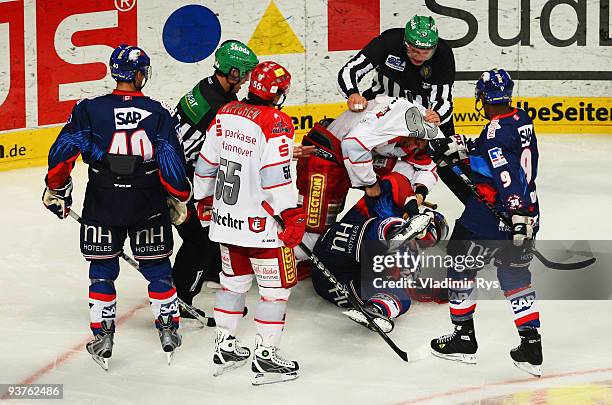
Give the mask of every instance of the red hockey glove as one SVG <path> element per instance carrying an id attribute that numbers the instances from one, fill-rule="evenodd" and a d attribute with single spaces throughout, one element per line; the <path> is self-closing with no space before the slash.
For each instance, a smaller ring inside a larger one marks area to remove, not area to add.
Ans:
<path id="1" fill-rule="evenodd" d="M 298 245 L 302 240 L 306 227 L 306 215 L 302 207 L 296 207 L 298 208 L 288 209 L 281 213 L 281 217 L 284 222 L 284 230 L 278 233 L 279 237 L 287 247 L 292 248 Z"/>
<path id="2" fill-rule="evenodd" d="M 199 221 L 211 221 L 212 211 L 213 200 L 213 196 L 210 196 L 196 202 L 196 206 L 197 214 Z"/>

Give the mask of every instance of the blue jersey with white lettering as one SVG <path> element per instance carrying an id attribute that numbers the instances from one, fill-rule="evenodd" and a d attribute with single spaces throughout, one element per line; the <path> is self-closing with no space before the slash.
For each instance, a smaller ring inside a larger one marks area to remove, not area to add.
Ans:
<path id="1" fill-rule="evenodd" d="M 534 231 L 539 227 L 539 209 L 536 192 L 536 181 L 538 165 L 538 154 L 537 141 L 533 123 L 525 111 L 515 107 L 511 112 L 494 117 L 483 129 L 470 151 L 469 155 L 471 172 L 470 176 L 480 193 L 489 201 L 493 203 L 498 211 L 506 214 L 509 220 L 517 210 L 525 211 L 534 217 Z M 466 208 L 460 220 L 464 226 L 485 238 L 496 238 L 509 229 L 501 225 L 485 206 L 476 199 L 472 197 L 466 204 Z"/>
<path id="2" fill-rule="evenodd" d="M 76 160 L 81 153 L 84 163 L 91 165 L 102 160 L 107 154 L 141 156 L 142 160 L 139 164 L 148 168 L 153 166 L 159 169 L 159 181 L 168 194 L 182 201 L 188 200 L 190 193 L 190 186 L 186 177 L 184 153 L 178 138 L 178 120 L 171 112 L 170 108 L 138 92 L 132 92 L 116 90 L 110 94 L 82 100 L 75 105 L 69 118 L 49 152 L 48 160 L 49 168 L 46 184 L 52 189 L 61 187 L 65 185 Z"/>

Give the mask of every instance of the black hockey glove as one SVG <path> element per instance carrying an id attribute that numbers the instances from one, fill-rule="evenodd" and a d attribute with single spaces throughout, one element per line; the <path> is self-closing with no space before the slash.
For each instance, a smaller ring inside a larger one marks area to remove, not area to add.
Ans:
<path id="1" fill-rule="evenodd" d="M 442 167 L 446 166 L 448 161 L 455 163 L 461 160 L 464 160 L 468 158 L 469 149 L 472 147 L 472 141 L 467 139 L 462 135 L 455 134 L 446 138 L 436 139 L 429 141 L 429 145 L 428 152 L 432 159 Z"/>
<path id="2" fill-rule="evenodd" d="M 73 189 L 72 181 L 70 176 L 65 186 L 58 189 L 50 189 L 46 186 L 42 198 L 43 205 L 59 218 L 64 220 L 68 215 L 72 202 L 71 194 Z"/>

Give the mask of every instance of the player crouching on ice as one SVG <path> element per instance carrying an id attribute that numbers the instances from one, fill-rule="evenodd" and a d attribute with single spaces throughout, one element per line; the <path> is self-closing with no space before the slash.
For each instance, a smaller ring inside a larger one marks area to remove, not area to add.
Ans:
<path id="1" fill-rule="evenodd" d="M 541 347 L 541 338 L 537 328 L 540 324 L 535 291 L 532 287 L 529 267 L 533 254 L 529 251 L 539 227 L 539 210 L 535 182 L 538 164 L 538 147 L 533 122 L 523 110 L 511 106 L 513 82 L 507 72 L 495 69 L 483 73 L 476 85 L 476 104 L 481 103 L 486 118 L 491 120 L 483 129 L 479 137 L 473 142 L 460 135 L 455 135 L 436 144 L 432 141 L 433 154 L 460 170 L 475 184 L 479 198 L 473 197 L 467 201 L 464 212 L 456 222 L 447 250 L 450 255 L 469 255 L 475 244 L 483 251 L 493 252 L 497 275 L 502 289 L 514 313 L 514 321 L 521 339 L 520 345 L 509 353 L 518 368 L 540 377 L 543 359 Z M 479 268 L 473 268 L 462 272 L 448 267 L 449 280 L 464 282 L 462 288 L 449 288 L 450 317 L 455 327 L 454 332 L 431 341 L 432 353 L 438 357 L 475 364 L 477 347 L 473 318 L 476 307 L 476 291 L 474 281 Z M 486 206 L 485 202 L 511 220 L 512 228 L 504 226 Z"/>
<path id="2" fill-rule="evenodd" d="M 244 311 L 246 296 L 254 277 L 259 287 L 260 299 L 255 309 L 256 334 L 254 355 L 251 366 L 254 385 L 291 380 L 298 377 L 299 363 L 280 358 L 278 349 L 285 321 L 285 314 L 291 289 L 297 283 L 295 259 L 292 248 L 302 240 L 305 228 L 305 215 L 297 203 L 297 196 L 293 188 L 290 165 L 293 153 L 294 127 L 290 117 L 278 109 L 284 100 L 290 85 L 291 76 L 285 68 L 274 62 L 262 62 L 252 71 L 248 97 L 241 102 L 230 102 L 222 107 L 210 125 L 196 165 L 194 181 L 194 191 L 199 213 L 206 197 L 213 196 L 212 213 L 209 235 L 211 240 L 220 243 L 222 266 L 220 281 L 223 289 L 217 292 L 214 313 L 217 328 L 213 360 L 216 376 L 227 370 L 244 365 L 251 354 L 249 349 L 240 345 L 235 336 Z M 284 230 L 279 229 L 272 215 L 280 215 L 284 222 Z"/>
<path id="3" fill-rule="evenodd" d="M 414 193 L 407 177 L 395 172 L 382 177 L 378 183 L 381 191 L 376 204 L 367 204 L 368 197 L 362 197 L 355 206 L 350 209 L 342 219 L 332 225 L 316 243 L 313 252 L 337 280 L 353 289 L 357 296 L 364 301 L 364 308 L 384 332 L 390 332 L 394 326 L 393 319 L 407 312 L 411 304 L 411 300 L 409 288 L 376 288 L 371 285 L 365 285 L 360 281 L 373 279 L 373 269 L 366 267 L 371 264 L 373 255 L 394 255 L 397 251 L 404 255 L 417 256 L 419 246 L 430 247 L 446 237 L 448 226 L 442 214 L 430 210 L 425 214 L 431 217 L 425 229 L 417 235 L 417 243 L 410 243 L 410 236 L 406 234 L 408 222 L 420 220 L 424 215 L 415 214 L 406 221 L 402 217 L 405 213 L 405 203 L 414 199 Z M 325 299 L 342 308 L 352 308 L 345 296 L 338 291 L 320 271 L 312 270 L 312 282 L 316 292 Z M 402 278 L 416 282 L 420 272 L 420 266 L 391 269 L 396 274 L 387 274 L 389 279 L 398 281 Z M 359 323 L 367 326 L 367 321 L 362 313 L 354 309 L 349 309 L 343 313 Z M 372 272 L 363 275 L 362 271 Z"/>
<path id="4" fill-rule="evenodd" d="M 79 101 L 49 152 L 49 166 L 43 198 L 44 205 L 62 220 L 70 213 L 72 184 L 70 174 L 79 153 L 89 168 L 89 175 L 82 215 L 80 236 L 82 253 L 90 263 L 89 308 L 94 339 L 85 346 L 95 361 L 107 370 L 108 360 L 112 354 L 116 312 L 116 292 L 114 283 L 119 273 L 119 259 L 127 235 L 142 275 L 149 281 L 148 292 L 163 350 L 168 353 L 168 364 L 175 349 L 181 345 L 181 337 L 178 332 L 179 316 L 176 291 L 171 278 L 170 257 L 173 245 L 171 222 L 178 225 L 186 218 L 186 204 L 191 194 L 191 186 L 186 177 L 184 156 L 177 135 L 178 120 L 171 114 L 171 109 L 143 94 L 141 90 L 149 77 L 150 59 L 142 49 L 121 44 L 110 56 L 110 72 L 117 85 L 113 93 Z"/>

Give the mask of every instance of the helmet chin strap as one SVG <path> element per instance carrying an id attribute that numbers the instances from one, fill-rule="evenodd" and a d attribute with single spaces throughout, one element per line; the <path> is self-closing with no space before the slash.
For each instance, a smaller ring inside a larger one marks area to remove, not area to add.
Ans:
<path id="1" fill-rule="evenodd" d="M 477 111 L 479 119 L 480 118 L 489 119 L 486 117 L 486 113 L 483 113 L 484 109 L 484 104 L 481 97 L 479 97 L 479 98 L 475 100 L 475 110 Z M 478 105 L 479 101 L 481 102 L 480 107 L 480 109 Z"/>
<path id="2" fill-rule="evenodd" d="M 273 106 L 280 110 L 282 109 L 282 105 L 283 105 L 286 99 L 286 94 L 282 92 L 280 101 L 277 103 L 271 103 Z"/>

